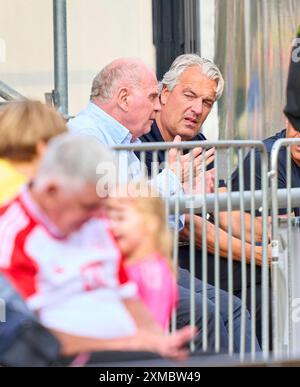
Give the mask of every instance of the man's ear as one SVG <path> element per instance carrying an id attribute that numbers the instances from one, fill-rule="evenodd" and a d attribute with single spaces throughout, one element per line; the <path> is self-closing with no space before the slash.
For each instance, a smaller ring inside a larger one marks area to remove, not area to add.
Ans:
<path id="1" fill-rule="evenodd" d="M 123 110 L 127 112 L 129 108 L 128 105 L 129 105 L 128 101 L 129 97 L 129 92 L 127 88 L 125 87 L 123 87 L 118 90 L 117 98 L 117 102 L 120 108 Z"/>
<path id="2" fill-rule="evenodd" d="M 44 187 L 44 191 L 47 196 L 53 198 L 57 197 L 57 196 L 59 192 L 59 187 L 56 183 L 52 182 L 50 182 Z"/>
<path id="3" fill-rule="evenodd" d="M 170 92 L 166 86 L 164 86 L 161 92 L 160 99 L 161 105 L 165 105 L 167 102 L 168 97 L 170 93 Z"/>

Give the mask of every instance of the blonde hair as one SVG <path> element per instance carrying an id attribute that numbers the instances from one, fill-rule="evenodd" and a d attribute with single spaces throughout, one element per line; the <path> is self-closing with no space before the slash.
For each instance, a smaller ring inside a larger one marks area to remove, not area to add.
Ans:
<path id="1" fill-rule="evenodd" d="M 155 233 L 156 246 L 155 247 L 160 254 L 165 257 L 172 271 L 174 271 L 172 260 L 172 238 L 165 212 L 165 204 L 162 198 L 158 194 L 151 184 L 144 181 L 137 182 L 135 181 L 129 183 L 127 187 L 128 196 L 131 197 L 133 206 L 141 215 L 144 219 L 146 225 L 148 221 L 151 222 L 151 218 L 154 217 L 159 220 L 159 226 Z"/>
<path id="2" fill-rule="evenodd" d="M 33 160 L 37 155 L 37 143 L 42 142 L 47 143 L 50 139 L 57 135 L 68 131 L 64 120 L 54 108 L 37 101 L 31 101 L 27 100 L 25 101 L 15 102 L 11 103 L 2 110 L 0 114 L 0 157 L 8 159 L 12 161 L 29 162 Z"/>

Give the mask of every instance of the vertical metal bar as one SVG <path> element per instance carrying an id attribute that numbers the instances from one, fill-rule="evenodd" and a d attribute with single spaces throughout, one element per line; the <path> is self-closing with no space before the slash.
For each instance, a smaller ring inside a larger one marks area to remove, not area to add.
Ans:
<path id="1" fill-rule="evenodd" d="M 200 23 L 201 17 L 201 10 L 200 1 L 202 0 L 196 0 L 195 8 L 194 11 L 196 16 L 195 17 L 196 22 L 195 31 L 196 36 L 195 39 L 195 52 L 199 55 L 201 56 L 201 27 Z"/>
<path id="2" fill-rule="evenodd" d="M 271 266 L 272 284 L 272 313 L 273 345 L 274 357 L 278 359 L 280 356 L 280 343 L 279 320 L 279 296 L 278 292 L 279 288 L 278 276 L 279 266 L 279 243 L 278 220 L 278 200 L 277 196 L 278 182 L 278 159 L 279 149 L 273 149 L 271 155 L 271 174 L 272 182 L 271 180 L 272 194 L 272 262 Z"/>
<path id="3" fill-rule="evenodd" d="M 287 150 L 287 158 L 286 162 L 287 174 L 287 213 L 288 217 L 287 240 L 287 267 L 288 299 L 288 339 L 289 355 L 292 351 L 293 335 L 292 312 L 293 314 L 292 303 L 292 256 L 291 252 L 292 244 L 291 216 L 292 212 L 291 203 L 291 147 L 292 146 L 288 145 Z"/>
<path id="4" fill-rule="evenodd" d="M 196 323 L 195 314 L 195 238 L 194 215 L 194 206 L 192 202 L 189 210 L 190 220 L 190 324 L 194 327 Z M 190 151 L 190 161 L 189 182 L 190 194 L 193 194 L 194 188 L 194 156 L 192 151 Z M 195 350 L 195 342 L 193 338 L 190 348 L 193 353 Z"/>
<path id="5" fill-rule="evenodd" d="M 148 174 L 147 172 L 146 159 L 145 151 L 141 151 L 140 154 L 140 158 L 141 172 L 142 176 L 140 176 L 144 179 L 146 179 Z"/>
<path id="6" fill-rule="evenodd" d="M 232 148 L 227 148 L 227 186 L 228 196 L 227 200 L 228 214 L 228 293 L 229 297 L 228 308 L 229 323 L 228 327 L 229 345 L 229 354 L 233 356 L 234 348 L 234 335 L 233 312 L 233 266 L 232 243 L 232 203 L 231 199 L 232 185 L 231 177 L 232 167 Z"/>
<path id="7" fill-rule="evenodd" d="M 159 172 L 158 159 L 158 154 L 157 150 L 154 150 L 153 154 L 151 170 L 151 179 L 156 178 Z"/>
<path id="8" fill-rule="evenodd" d="M 168 152 L 166 149 L 165 154 L 166 172 L 167 170 L 166 178 L 164 182 L 165 188 L 164 186 L 165 196 L 165 213 L 166 219 L 169 219 L 170 210 L 169 207 L 169 202 L 168 198 L 170 195 L 170 189 L 168 175 L 170 169 L 169 168 L 168 156 Z"/>
<path id="9" fill-rule="evenodd" d="M 256 347 L 256 271 L 255 248 L 255 213 L 255 176 L 256 172 L 255 165 L 255 148 L 251 148 L 250 153 L 250 172 L 251 180 L 250 184 L 251 196 L 251 359 L 255 361 Z"/>
<path id="10" fill-rule="evenodd" d="M 122 152 L 114 150 L 114 154 L 116 155 L 116 186 L 119 187 L 120 183 L 120 153 Z"/>
<path id="11" fill-rule="evenodd" d="M 184 0 L 184 21 L 185 29 L 184 27 L 185 34 L 184 49 L 185 53 L 190 53 L 191 51 L 191 35 L 190 24 L 191 20 L 190 9 L 190 0 L 186 0 L 185 2 Z"/>
<path id="12" fill-rule="evenodd" d="M 215 299 L 215 349 L 216 353 L 220 353 L 220 265 L 219 242 L 219 196 L 218 192 L 219 186 L 219 158 L 218 149 L 216 149 L 215 154 L 215 159 L 214 163 L 215 171 L 214 192 L 215 196 L 214 205 L 215 231 L 216 229 L 215 240 Z"/>
<path id="13" fill-rule="evenodd" d="M 242 290 L 241 299 L 242 303 L 241 318 L 240 344 L 240 359 L 244 361 L 245 351 L 245 344 L 246 322 L 246 311 L 247 311 L 246 307 L 247 287 L 247 274 L 245 248 L 245 222 L 244 215 L 245 217 L 244 194 L 244 171 L 243 167 L 244 151 L 241 147 L 238 152 L 239 174 L 240 200 L 240 212 L 241 232 L 242 250 L 241 254 L 242 276 Z"/>
<path id="14" fill-rule="evenodd" d="M 178 266 L 178 259 L 179 237 L 179 185 L 176 185 L 175 211 L 175 223 L 173 241 L 173 266 L 174 272 L 177 272 Z M 181 176 L 181 171 L 180 154 L 178 151 L 177 153 L 176 168 L 176 172 L 177 176 Z M 172 315 L 172 322 L 171 327 L 173 333 L 176 329 L 177 323 L 177 314 L 175 309 Z"/>
<path id="15" fill-rule="evenodd" d="M 269 356 L 269 274 L 268 251 L 268 157 L 264 148 L 261 152 L 261 168 L 262 184 L 263 200 L 262 204 L 263 210 L 262 214 L 263 228 L 263 246 L 262 269 L 262 337 L 263 355 L 266 360 Z"/>
<path id="16" fill-rule="evenodd" d="M 189 2 L 189 23 L 188 27 L 190 31 L 190 52 L 194 53 L 194 17 L 193 0 L 188 0 Z M 187 29 L 187 26 L 186 27 Z"/>
<path id="17" fill-rule="evenodd" d="M 54 72 L 55 90 L 58 95 L 58 105 L 57 107 L 60 112 L 65 115 L 68 115 L 68 76 L 67 33 L 67 13 L 66 0 L 53 0 L 53 20 L 54 42 Z"/>
<path id="18" fill-rule="evenodd" d="M 118 157 L 118 184 L 125 184 L 131 177 L 130 178 L 130 173 L 128 159 L 128 155 L 129 151 L 125 150 L 119 150 L 117 151 Z"/>
<path id="19" fill-rule="evenodd" d="M 208 271 L 207 262 L 207 219 L 206 196 L 206 176 L 205 178 L 206 170 L 206 166 L 205 159 L 206 149 L 202 147 L 202 191 L 203 195 L 202 210 L 202 219 L 203 223 L 202 234 L 202 279 L 203 285 L 202 300 L 203 314 L 202 331 L 202 335 L 203 351 L 206 352 L 208 348 L 208 307 L 207 284 Z"/>

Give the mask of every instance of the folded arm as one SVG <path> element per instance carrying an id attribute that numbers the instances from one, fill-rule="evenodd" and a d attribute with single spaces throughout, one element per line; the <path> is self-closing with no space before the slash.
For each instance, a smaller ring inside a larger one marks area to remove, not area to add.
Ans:
<path id="1" fill-rule="evenodd" d="M 241 211 L 231 211 L 231 219 L 232 233 L 233 237 L 240 239 L 242 235 L 241 232 L 242 229 L 241 224 Z M 255 242 L 262 242 L 263 229 L 261 219 L 254 218 L 254 238 Z M 251 243 L 251 229 L 252 219 L 250 213 L 244 213 L 245 237 L 246 242 Z M 228 231 L 229 217 L 229 212 L 219 212 L 219 224 L 220 228 L 226 232 Z M 227 188 L 223 187 L 219 189 L 220 193 L 228 192 Z"/>
<path id="2" fill-rule="evenodd" d="M 227 232 L 220 228 L 217 230 L 214 224 L 213 224 L 206 220 L 206 231 L 207 251 L 212 254 L 216 253 L 215 252 L 215 244 L 217 231 L 219 236 L 219 253 L 221 257 L 228 258 L 229 236 Z M 203 227 L 203 218 L 195 215 L 194 217 L 195 233 L 195 243 L 198 249 L 202 249 Z M 232 248 L 232 254 L 233 260 L 241 261 L 242 253 L 242 241 L 234 236 L 231 238 Z M 257 265 L 262 265 L 262 260 L 263 250 L 261 246 L 254 246 L 255 258 Z M 190 217 L 186 215 L 186 224 L 184 229 L 181 233 L 181 236 L 185 239 L 189 240 L 190 230 Z M 252 248 L 252 244 L 245 242 L 245 254 L 247 263 L 251 263 Z"/>

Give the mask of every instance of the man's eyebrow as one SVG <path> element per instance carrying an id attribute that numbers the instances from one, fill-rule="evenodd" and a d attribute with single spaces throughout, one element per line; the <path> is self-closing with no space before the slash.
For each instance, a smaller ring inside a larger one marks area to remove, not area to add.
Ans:
<path id="1" fill-rule="evenodd" d="M 192 94 L 193 96 L 198 97 L 198 96 L 191 88 L 187 87 L 188 88 L 184 88 L 183 91 L 184 93 L 188 93 L 187 92 Z M 203 99 L 210 102 L 214 103 L 216 100 L 217 99 L 211 96 L 203 96 Z"/>
<path id="2" fill-rule="evenodd" d="M 204 99 L 211 102 L 215 102 L 216 99 L 212 97 L 205 97 Z"/>
<path id="3" fill-rule="evenodd" d="M 151 92 L 149 95 L 149 97 L 157 97 L 159 95 L 158 91 L 154 91 L 156 92 Z"/>
<path id="4" fill-rule="evenodd" d="M 183 92 L 188 92 L 194 95 L 195 96 L 197 96 L 197 94 L 189 88 L 185 88 L 184 87 Z"/>

